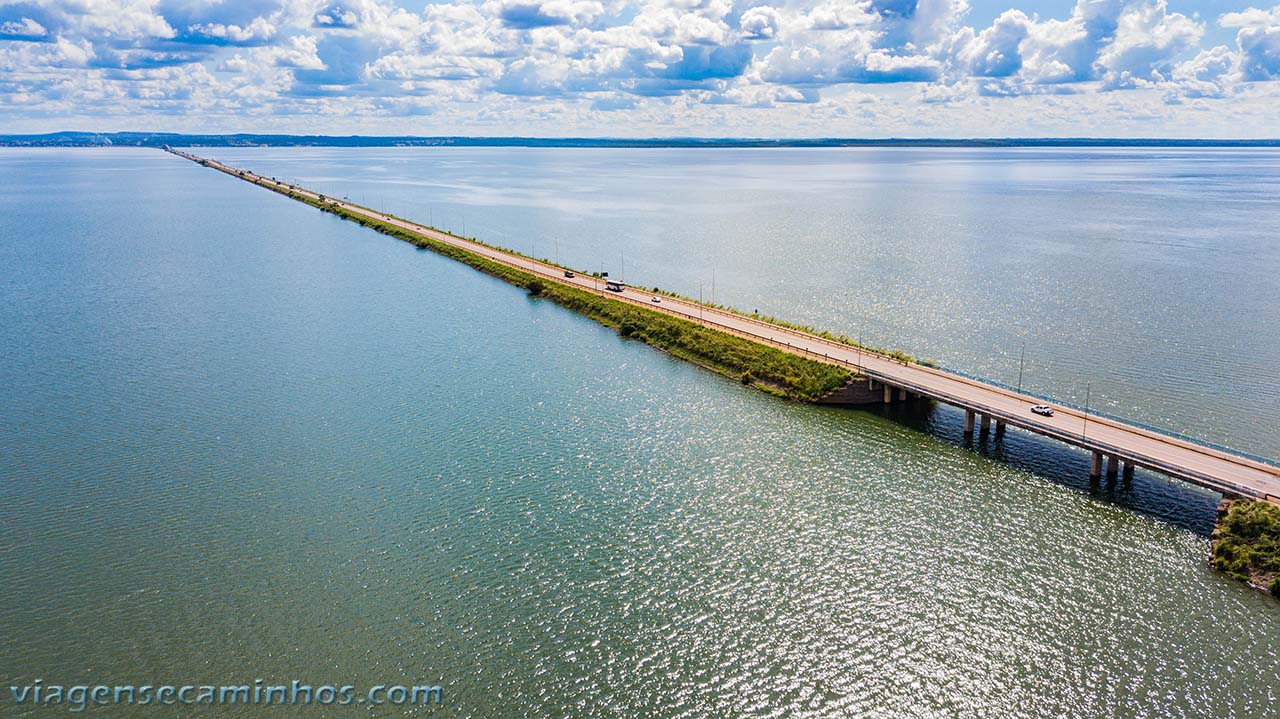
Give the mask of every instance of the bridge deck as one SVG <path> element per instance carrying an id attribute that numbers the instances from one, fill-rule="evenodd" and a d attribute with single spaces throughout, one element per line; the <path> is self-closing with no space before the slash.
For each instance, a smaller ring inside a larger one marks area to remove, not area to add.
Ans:
<path id="1" fill-rule="evenodd" d="M 1044 400 L 922 365 L 908 364 L 810 334 L 688 301 L 663 296 L 661 303 L 651 303 L 652 294 L 629 287 L 620 293 L 602 290 L 601 280 L 588 276 L 564 277 L 562 268 L 502 251 L 440 231 L 332 198 L 325 198 L 347 211 L 400 227 L 542 277 L 552 281 L 675 316 L 825 362 L 845 366 L 893 386 L 989 416 L 997 420 L 1090 450 L 1100 452 L 1229 495 L 1261 499 L 1280 504 L 1280 468 L 1227 452 L 1193 443 L 1126 423 L 1058 406 L 1054 417 L 1044 417 L 1030 413 L 1029 408 Z M 174 151 L 178 155 L 269 188 L 320 199 L 317 193 L 232 168 L 221 163 Z"/>

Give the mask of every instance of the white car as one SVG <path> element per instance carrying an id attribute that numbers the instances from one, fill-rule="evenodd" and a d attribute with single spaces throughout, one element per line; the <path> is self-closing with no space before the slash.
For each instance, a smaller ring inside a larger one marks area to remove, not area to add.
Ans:
<path id="1" fill-rule="evenodd" d="M 652 304 L 653 303 L 660 303 L 661 299 L 657 296 L 653 296 L 651 299 Z"/>
<path id="2" fill-rule="evenodd" d="M 1035 405 L 1030 408 L 1031 412 L 1047 417 L 1051 417 L 1054 416 L 1054 409 L 1047 405 Z"/>

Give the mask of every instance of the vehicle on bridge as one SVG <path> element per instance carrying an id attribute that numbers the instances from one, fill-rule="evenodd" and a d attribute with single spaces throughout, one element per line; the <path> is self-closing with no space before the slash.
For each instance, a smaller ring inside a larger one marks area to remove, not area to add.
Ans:
<path id="1" fill-rule="evenodd" d="M 1054 409 L 1047 405 L 1035 405 L 1030 408 L 1032 413 L 1048 417 L 1054 416 Z"/>
<path id="2" fill-rule="evenodd" d="M 605 286 L 606 290 L 619 293 L 623 292 L 625 287 L 624 283 L 614 280 L 607 280 Z"/>
<path id="3" fill-rule="evenodd" d="M 569 270 L 565 270 L 563 274 L 564 278 L 572 278 L 576 277 L 574 272 Z"/>

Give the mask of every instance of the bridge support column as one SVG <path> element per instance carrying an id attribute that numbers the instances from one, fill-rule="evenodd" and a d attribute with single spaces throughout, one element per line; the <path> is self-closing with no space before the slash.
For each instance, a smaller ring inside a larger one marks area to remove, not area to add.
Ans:
<path id="1" fill-rule="evenodd" d="M 974 430 L 975 416 L 975 411 L 966 409 L 965 412 L 964 435 L 972 435 Z"/>
<path id="2" fill-rule="evenodd" d="M 1129 461 L 1124 461 L 1123 466 L 1123 476 L 1126 481 L 1131 480 L 1134 475 L 1134 464 Z"/>
<path id="3" fill-rule="evenodd" d="M 898 401 L 905 401 L 907 398 L 907 391 L 904 389 L 899 389 L 898 394 Z"/>
<path id="4" fill-rule="evenodd" d="M 982 414 L 980 424 L 979 435 L 984 438 L 986 437 L 990 427 L 991 421 L 991 416 L 987 414 Z"/>
<path id="5" fill-rule="evenodd" d="M 887 405 L 892 403 L 893 399 L 893 389 L 889 384 L 884 384 L 883 389 L 883 403 Z"/>
<path id="6" fill-rule="evenodd" d="M 1118 472 L 1118 457 L 1113 454 L 1107 456 L 1107 479 L 1116 479 Z"/>
<path id="7" fill-rule="evenodd" d="M 1003 436 L 1005 432 L 1006 428 L 1006 423 L 1002 420 L 997 420 L 996 425 L 995 432 L 995 436 L 998 438 Z"/>
<path id="8" fill-rule="evenodd" d="M 1101 452 L 1093 451 L 1092 454 L 1092 460 L 1090 474 L 1090 479 L 1096 479 L 1100 477 L 1102 472 L 1102 462 L 1103 456 Z"/>

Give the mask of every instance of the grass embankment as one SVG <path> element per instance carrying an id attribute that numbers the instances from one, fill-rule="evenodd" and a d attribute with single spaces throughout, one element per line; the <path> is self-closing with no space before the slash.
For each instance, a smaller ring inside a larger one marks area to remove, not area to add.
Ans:
<path id="1" fill-rule="evenodd" d="M 777 395 L 803 401 L 813 401 L 844 386 L 855 377 L 848 369 L 808 359 L 759 343 L 705 327 L 699 324 L 548 280 L 469 251 L 425 236 L 390 223 L 374 219 L 286 190 L 275 190 L 287 196 L 388 235 L 458 261 L 575 311 L 616 330 L 623 336 L 643 341 L 676 356 Z"/>
<path id="2" fill-rule="evenodd" d="M 1237 499 L 1227 501 L 1226 511 L 1221 514 L 1214 536 L 1212 551 L 1214 567 L 1233 577 L 1268 590 L 1273 596 L 1280 597 L 1280 506 L 1260 501 Z"/>
<path id="3" fill-rule="evenodd" d="M 655 286 L 650 289 L 653 293 L 728 312 L 769 324 L 806 333 L 894 360 L 905 365 L 913 363 L 936 368 L 936 363 L 930 360 L 917 358 L 899 349 L 887 349 L 866 344 L 843 333 L 836 333 L 757 312 L 749 313 L 732 306 L 704 301 Z M 433 230 L 457 236 L 470 242 L 508 254 L 573 271 L 581 275 L 599 277 L 599 273 L 562 265 L 547 258 L 533 256 L 519 251 L 490 244 L 473 237 L 463 237 L 432 226 Z M 327 210 L 332 209 L 327 205 L 323 206 L 310 198 L 299 196 L 292 191 L 299 188 L 293 185 L 287 185 L 283 188 L 263 183 L 256 184 Z M 378 214 L 411 224 L 420 224 L 385 212 L 373 211 Z M 234 175 L 252 181 L 245 170 L 233 170 Z M 364 218 L 343 211 L 343 216 L 358 222 Z M 200 161 L 203 165 L 208 166 L 207 161 Z M 278 181 L 273 177 L 272 182 Z M 368 224 L 367 220 L 361 224 Z"/>

